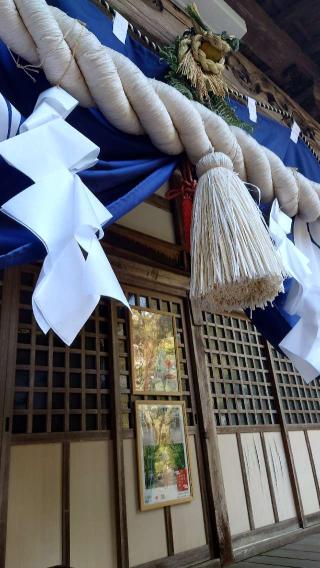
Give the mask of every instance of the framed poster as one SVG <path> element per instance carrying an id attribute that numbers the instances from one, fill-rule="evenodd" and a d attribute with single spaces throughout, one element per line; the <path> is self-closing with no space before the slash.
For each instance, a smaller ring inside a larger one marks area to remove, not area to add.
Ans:
<path id="1" fill-rule="evenodd" d="M 142 511 L 190 501 L 192 500 L 192 489 L 189 454 L 188 450 L 185 405 L 184 401 L 136 401 L 136 422 L 137 456 L 139 483 L 140 507 Z"/>
<path id="2" fill-rule="evenodd" d="M 175 321 L 174 315 L 166 312 L 157 312 L 147 309 L 132 308 L 131 342 L 132 364 L 133 394 L 176 395 L 180 395 L 180 383 Z"/>

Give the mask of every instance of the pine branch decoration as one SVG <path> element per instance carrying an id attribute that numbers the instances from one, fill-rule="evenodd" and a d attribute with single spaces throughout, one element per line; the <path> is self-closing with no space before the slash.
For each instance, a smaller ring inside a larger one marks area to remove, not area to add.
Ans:
<path id="1" fill-rule="evenodd" d="M 192 85 L 189 79 L 179 71 L 179 50 L 181 42 L 191 32 L 189 30 L 184 33 L 182 37 L 177 37 L 174 42 L 160 49 L 160 57 L 167 62 L 169 68 L 165 78 L 166 82 L 178 90 L 190 100 L 194 100 L 200 102 L 223 118 L 229 125 L 237 126 L 252 134 L 252 126 L 246 122 L 240 120 L 228 102 L 226 98 L 217 95 L 211 92 L 208 93 L 208 97 L 203 100 L 197 91 Z M 196 14 L 194 10 L 194 6 L 190 6 L 190 15 L 195 22 Z M 204 25 L 199 15 L 197 24 L 202 27 Z"/>

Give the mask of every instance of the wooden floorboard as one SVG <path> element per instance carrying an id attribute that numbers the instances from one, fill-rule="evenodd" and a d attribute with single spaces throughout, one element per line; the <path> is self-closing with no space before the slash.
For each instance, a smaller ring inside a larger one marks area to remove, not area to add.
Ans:
<path id="1" fill-rule="evenodd" d="M 272 550 L 265 553 L 266 556 L 278 556 L 284 558 L 296 559 L 301 560 L 305 559 L 308 560 L 318 561 L 320 567 L 320 552 L 317 552 L 305 550 L 299 550 L 285 547 L 277 550 Z"/>
<path id="2" fill-rule="evenodd" d="M 282 558 L 280 557 L 273 557 L 264 555 L 260 555 L 250 560 L 248 558 L 248 564 L 252 563 L 254 565 L 267 565 L 275 567 L 296 568 L 315 568 L 319 567 L 319 563 L 317 562 L 307 560 Z M 241 566 L 241 563 L 238 565 Z"/>
<path id="3" fill-rule="evenodd" d="M 298 543 L 293 543 L 287 546 L 288 550 L 289 549 L 300 551 L 307 551 L 320 552 L 320 548 L 319 544 L 317 545 L 314 543 L 310 543 L 310 544 L 302 542 L 296 542 Z M 320 541 L 320 536 L 319 539 Z"/>
<path id="4" fill-rule="evenodd" d="M 265 568 L 269 567 L 286 568 L 320 568 L 320 534 L 314 534 L 292 543 L 276 549 L 268 551 L 264 553 L 233 565 L 233 568 Z"/>

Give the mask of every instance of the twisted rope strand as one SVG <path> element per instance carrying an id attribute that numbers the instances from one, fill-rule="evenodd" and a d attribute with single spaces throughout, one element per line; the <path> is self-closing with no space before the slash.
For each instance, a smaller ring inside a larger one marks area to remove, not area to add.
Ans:
<path id="1" fill-rule="evenodd" d="M 77 98 L 82 106 L 90 107 L 96 105 L 114 126 L 125 132 L 137 135 L 147 133 L 154 145 L 164 152 L 175 155 L 185 150 L 191 161 L 195 164 L 212 149 L 225 153 L 232 161 L 235 170 L 243 180 L 252 183 L 260 188 L 262 201 L 268 202 L 275 196 L 284 212 L 291 216 L 297 213 L 310 223 L 320 216 L 319 185 L 301 175 L 295 176 L 274 153 L 260 145 L 250 136 L 236 128 L 231 128 L 218 116 L 200 104 L 191 102 L 175 89 L 161 82 L 148 78 L 125 56 L 102 45 L 97 38 L 80 23 L 57 8 L 49 7 L 44 0 L 0 0 L 0 37 L 12 51 L 35 66 L 41 64 L 48 79 L 54 86 L 58 84 Z"/>

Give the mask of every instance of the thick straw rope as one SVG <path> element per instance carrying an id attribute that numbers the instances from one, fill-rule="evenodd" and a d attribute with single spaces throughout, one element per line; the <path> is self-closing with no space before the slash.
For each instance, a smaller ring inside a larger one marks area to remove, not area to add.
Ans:
<path id="1" fill-rule="evenodd" d="M 175 89 L 161 82 L 149 79 L 126 57 L 100 44 L 99 40 L 80 23 L 56 8 L 48 6 L 45 0 L 0 0 L 0 37 L 12 51 L 33 65 L 41 65 L 49 81 L 55 85 L 60 85 L 78 99 L 81 105 L 89 107 L 96 105 L 113 125 L 123 131 L 132 134 L 147 133 L 155 145 L 164 152 L 175 155 L 185 150 L 192 162 L 196 163 L 212 149 L 228 156 L 240 178 L 260 187 L 262 201 L 268 202 L 277 197 L 283 211 L 292 217 L 298 213 L 304 220 L 311 222 L 320 217 L 320 185 L 287 168 L 274 153 L 260 145 L 246 133 L 236 128 L 231 128 L 217 115 L 198 103 L 192 103 Z"/>

